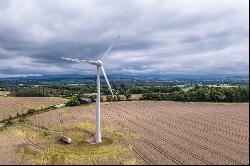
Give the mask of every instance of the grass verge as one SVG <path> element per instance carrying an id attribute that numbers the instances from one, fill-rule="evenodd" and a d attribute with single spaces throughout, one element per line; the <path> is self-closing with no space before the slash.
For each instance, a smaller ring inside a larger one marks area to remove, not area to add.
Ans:
<path id="1" fill-rule="evenodd" d="M 59 134 L 51 133 L 45 133 L 41 131 L 36 131 L 31 128 L 25 130 L 26 132 L 32 134 L 33 143 L 44 148 L 38 149 L 33 147 L 29 145 L 25 145 L 19 148 L 18 155 L 19 153 L 20 159 L 24 163 L 28 161 L 32 164 L 38 165 L 43 164 L 49 165 L 53 164 L 92 164 L 102 162 L 106 162 L 126 164 L 134 165 L 140 163 L 135 159 L 126 158 L 126 154 L 130 153 L 133 149 L 131 142 L 139 137 L 134 135 L 119 132 L 113 128 L 109 126 L 104 126 L 102 129 L 104 137 L 103 138 L 103 142 L 99 144 L 92 144 L 87 141 L 93 138 L 95 125 L 91 123 L 86 121 L 78 121 L 74 123 L 66 125 L 58 125 L 55 129 L 62 132 L 64 135 L 69 136 L 72 140 L 72 144 L 64 144 L 58 141 Z M 27 130 L 32 130 L 32 132 L 30 131 L 27 132 Z"/>

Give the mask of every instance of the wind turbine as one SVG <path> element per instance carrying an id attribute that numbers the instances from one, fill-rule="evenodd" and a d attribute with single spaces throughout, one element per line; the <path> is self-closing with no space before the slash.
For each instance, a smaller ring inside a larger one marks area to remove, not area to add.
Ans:
<path id="1" fill-rule="evenodd" d="M 103 55 L 101 59 L 102 60 L 95 60 L 91 61 L 75 59 L 62 57 L 61 58 L 65 60 L 76 62 L 81 63 L 79 62 L 84 62 L 89 64 L 91 65 L 95 65 L 97 68 L 97 88 L 96 105 L 96 129 L 95 138 L 95 142 L 98 143 L 102 142 L 101 137 L 100 117 L 100 82 L 100 70 L 102 70 L 103 74 L 108 85 L 108 87 L 113 97 L 114 97 L 114 95 L 110 84 L 106 74 L 105 70 L 103 66 L 103 60 L 105 56 L 109 53 L 115 44 L 116 42 L 120 37 L 119 35 L 112 44 Z"/>

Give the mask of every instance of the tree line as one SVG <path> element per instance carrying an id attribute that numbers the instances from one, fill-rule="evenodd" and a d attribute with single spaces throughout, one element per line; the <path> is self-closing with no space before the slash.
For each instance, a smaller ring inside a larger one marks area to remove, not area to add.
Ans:
<path id="1" fill-rule="evenodd" d="M 195 86 L 195 87 L 185 92 L 185 91 L 181 90 L 175 91 L 168 93 L 145 93 L 143 94 L 141 99 L 144 100 L 163 100 L 182 101 L 203 102 L 249 102 L 249 87 L 247 86 L 233 87 L 217 87 L 199 86 Z"/>
<path id="2" fill-rule="evenodd" d="M 193 87 L 186 90 L 178 86 L 172 85 L 160 85 L 162 86 L 154 85 L 146 85 L 126 84 L 122 83 L 120 84 L 113 84 L 115 99 L 112 99 L 109 92 L 108 87 L 104 86 L 101 87 L 101 91 L 102 95 L 105 95 L 109 102 L 110 101 L 114 100 L 118 101 L 122 100 L 120 96 L 121 95 L 125 96 L 125 100 L 129 100 L 132 94 L 142 94 L 141 100 L 161 100 L 184 101 L 189 101 L 218 102 L 249 102 L 249 86 L 227 87 L 211 87 L 204 85 L 197 85 Z M 78 86 L 66 85 L 51 85 L 35 87 L 35 86 L 20 87 L 16 87 L 10 88 L 11 90 L 10 95 L 19 97 L 49 97 L 53 96 L 66 97 L 71 97 L 76 95 L 83 96 L 87 93 L 96 93 L 96 84 L 91 84 L 89 85 Z"/>

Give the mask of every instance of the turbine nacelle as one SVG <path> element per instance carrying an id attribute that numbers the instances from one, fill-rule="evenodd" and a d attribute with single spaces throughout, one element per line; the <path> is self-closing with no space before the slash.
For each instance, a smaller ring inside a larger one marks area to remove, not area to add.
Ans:
<path id="1" fill-rule="evenodd" d="M 79 61 L 81 62 L 85 62 L 96 66 L 99 67 L 103 66 L 103 62 L 101 60 L 93 61 L 87 61 L 83 60 L 85 61 L 81 60 Z"/>
<path id="2" fill-rule="evenodd" d="M 103 62 L 101 60 L 97 60 L 96 62 L 96 66 L 99 67 L 103 66 Z"/>

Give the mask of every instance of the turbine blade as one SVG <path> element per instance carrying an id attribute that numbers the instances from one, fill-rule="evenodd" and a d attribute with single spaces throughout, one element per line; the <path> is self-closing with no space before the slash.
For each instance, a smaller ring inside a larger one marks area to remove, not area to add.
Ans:
<path id="1" fill-rule="evenodd" d="M 95 61 L 91 61 L 83 60 L 75 59 L 63 57 L 61 57 L 62 59 L 75 62 L 84 62 L 92 65 L 96 65 L 97 63 Z"/>
<path id="2" fill-rule="evenodd" d="M 115 44 L 116 42 L 120 37 L 120 35 L 119 35 L 112 44 L 107 50 L 104 54 L 101 60 L 103 60 L 105 56 L 109 53 Z"/>
<path id="3" fill-rule="evenodd" d="M 108 85 L 110 91 L 112 95 L 113 98 L 114 96 L 114 95 L 110 84 L 105 71 L 103 66 L 101 66 L 101 68 L 103 72 L 103 74 Z"/>
<path id="4" fill-rule="evenodd" d="M 78 59 L 74 59 L 65 57 L 61 57 L 62 59 L 75 62 L 80 62 L 80 60 Z"/>

